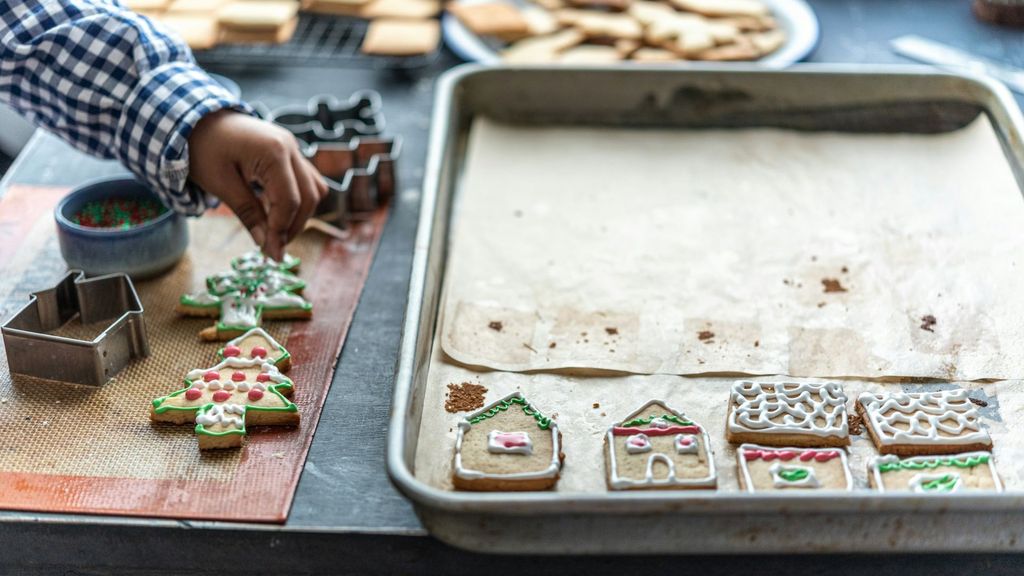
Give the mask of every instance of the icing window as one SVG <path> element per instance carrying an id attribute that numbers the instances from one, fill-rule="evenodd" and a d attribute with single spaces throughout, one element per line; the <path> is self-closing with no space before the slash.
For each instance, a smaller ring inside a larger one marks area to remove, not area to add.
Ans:
<path id="1" fill-rule="evenodd" d="M 674 444 L 677 454 L 698 454 L 699 445 L 697 436 L 693 434 L 677 434 L 675 437 Z"/>
<path id="2" fill-rule="evenodd" d="M 651 442 L 648 436 L 642 433 L 638 433 L 627 437 L 625 443 L 627 453 L 632 454 L 644 453 L 649 452 L 652 448 Z"/>
<path id="3" fill-rule="evenodd" d="M 914 493 L 944 493 L 955 492 L 959 490 L 962 484 L 962 479 L 959 473 L 953 472 L 947 473 L 923 473 L 915 475 L 909 482 L 909 486 Z"/>
<path id="4" fill-rule="evenodd" d="M 488 452 L 498 454 L 512 454 L 531 455 L 533 451 L 532 446 L 532 442 L 527 432 L 520 431 L 512 432 L 506 432 L 495 430 L 488 433 Z"/>
<path id="5" fill-rule="evenodd" d="M 818 487 L 819 483 L 815 475 L 814 468 L 810 466 L 792 465 L 784 464 L 777 462 L 771 466 L 770 471 L 772 475 L 773 485 L 777 488 L 799 487 L 814 488 Z"/>

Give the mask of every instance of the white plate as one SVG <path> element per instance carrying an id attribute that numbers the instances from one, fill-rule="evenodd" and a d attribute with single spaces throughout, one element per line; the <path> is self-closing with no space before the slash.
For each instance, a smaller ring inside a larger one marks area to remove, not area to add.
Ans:
<path id="1" fill-rule="evenodd" d="M 802 60 L 809 55 L 816 45 L 819 37 L 819 26 L 818 21 L 811 7 L 803 0 L 763 0 L 787 35 L 787 42 L 776 51 L 755 62 L 761 65 L 772 68 L 781 68 Z M 489 42 L 473 33 L 451 14 L 446 12 L 441 19 L 445 42 L 453 51 L 464 60 L 488 64 L 500 63 L 498 48 L 502 43 L 496 41 Z M 474 4 L 491 0 L 457 0 L 461 3 Z M 693 62 L 679 61 L 681 66 Z"/>

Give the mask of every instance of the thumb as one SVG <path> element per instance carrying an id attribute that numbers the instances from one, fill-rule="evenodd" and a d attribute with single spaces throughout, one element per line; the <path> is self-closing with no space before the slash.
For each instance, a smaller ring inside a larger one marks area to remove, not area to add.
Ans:
<path id="1" fill-rule="evenodd" d="M 240 174 L 236 173 L 226 178 L 223 189 L 219 191 L 218 197 L 230 208 L 241 222 L 248 230 L 254 241 L 261 249 L 265 246 L 267 238 L 267 216 L 263 204 L 255 194 L 250 185 Z"/>

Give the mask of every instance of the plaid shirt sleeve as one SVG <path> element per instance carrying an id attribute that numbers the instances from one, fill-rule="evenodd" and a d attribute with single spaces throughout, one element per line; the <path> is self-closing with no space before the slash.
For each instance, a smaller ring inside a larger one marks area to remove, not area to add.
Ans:
<path id="1" fill-rule="evenodd" d="M 121 161 L 128 169 L 157 192 L 172 209 L 188 215 L 198 215 L 215 202 L 188 180 L 188 137 L 198 121 L 208 113 L 227 108 L 249 111 L 246 106 L 197 67 L 188 48 L 177 38 L 149 20 L 120 6 L 115 0 L 0 0 L 0 98 L 34 122 L 89 154 Z"/>

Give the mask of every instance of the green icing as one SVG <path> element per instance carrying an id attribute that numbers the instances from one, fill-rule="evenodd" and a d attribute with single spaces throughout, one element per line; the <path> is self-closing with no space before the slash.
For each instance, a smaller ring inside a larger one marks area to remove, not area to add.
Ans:
<path id="1" fill-rule="evenodd" d="M 972 468 L 979 465 L 988 463 L 990 456 L 984 455 L 969 456 L 961 458 L 954 457 L 946 458 L 937 458 L 929 460 L 901 460 L 893 462 L 885 462 L 879 463 L 878 468 L 880 472 L 888 472 L 898 470 L 917 470 L 934 469 L 940 466 L 951 466 L 959 468 Z"/>
<path id="2" fill-rule="evenodd" d="M 672 414 L 659 415 L 653 414 L 646 417 L 639 417 L 621 424 L 620 427 L 634 427 L 648 425 L 656 418 L 659 418 L 684 426 L 694 425 L 692 421 L 686 420 L 678 417 Z"/>
<path id="3" fill-rule="evenodd" d="M 784 468 L 778 471 L 778 476 L 782 479 L 788 482 L 799 482 L 807 478 L 810 473 L 807 468 L 799 467 L 795 467 L 793 468 Z"/>
<path id="4" fill-rule="evenodd" d="M 959 477 L 955 474 L 945 474 L 940 477 L 929 481 L 923 482 L 921 485 L 921 489 L 926 492 L 950 492 L 956 487 Z"/>
<path id="5" fill-rule="evenodd" d="M 538 426 L 542 430 L 548 430 L 552 422 L 550 418 L 546 417 L 534 408 L 522 397 L 513 397 L 502 401 L 495 405 L 491 408 L 469 419 L 470 424 L 476 424 L 507 410 L 514 404 L 519 405 L 525 414 L 534 418 Z"/>

